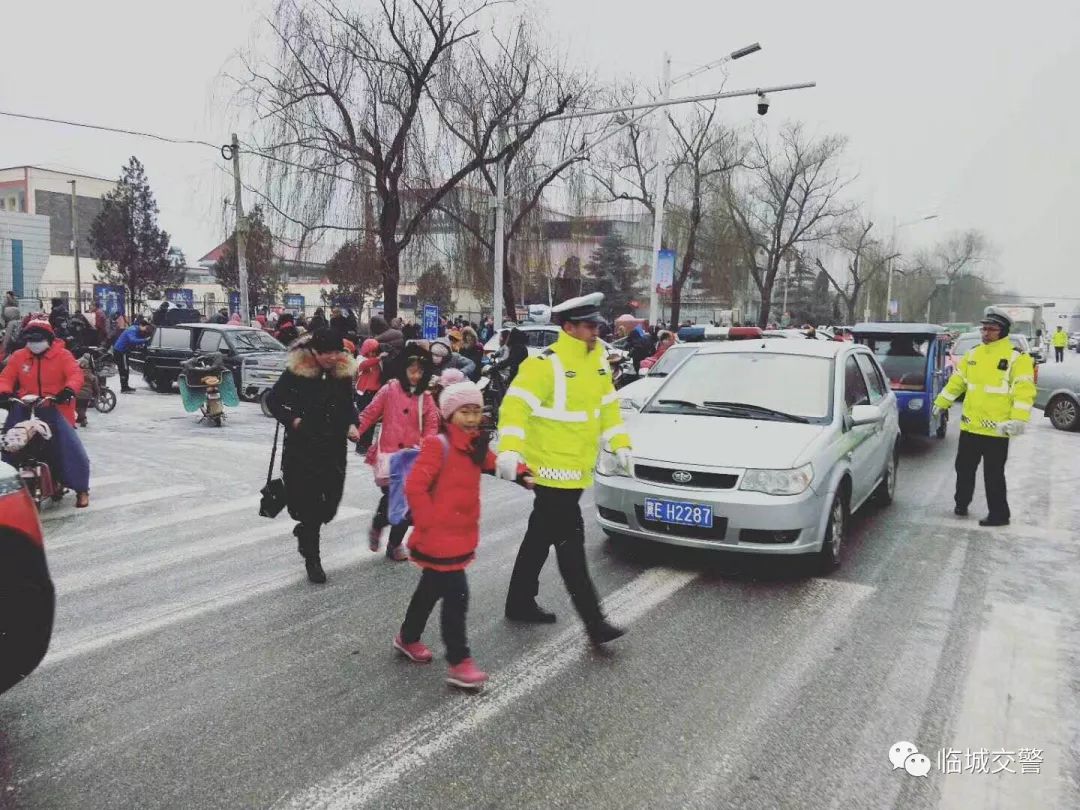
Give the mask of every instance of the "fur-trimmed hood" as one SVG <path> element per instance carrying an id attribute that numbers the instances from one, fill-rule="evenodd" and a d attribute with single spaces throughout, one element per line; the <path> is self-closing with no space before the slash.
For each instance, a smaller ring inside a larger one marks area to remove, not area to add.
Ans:
<path id="1" fill-rule="evenodd" d="M 287 355 L 286 366 L 287 370 L 300 377 L 312 379 L 319 377 L 324 371 L 306 345 L 310 339 L 309 335 L 293 343 Z M 354 378 L 357 372 L 357 362 L 348 352 L 339 352 L 335 365 L 329 369 L 329 376 L 338 379 L 350 380 Z"/>

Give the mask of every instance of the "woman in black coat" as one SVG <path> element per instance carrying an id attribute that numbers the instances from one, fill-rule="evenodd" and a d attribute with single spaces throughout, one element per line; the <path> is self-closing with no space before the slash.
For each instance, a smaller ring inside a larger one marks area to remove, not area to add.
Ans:
<path id="1" fill-rule="evenodd" d="M 320 584 L 326 581 L 320 558 L 320 529 L 334 518 L 342 496 L 347 464 L 347 440 L 356 442 L 358 417 L 353 396 L 356 361 L 344 349 L 341 339 L 325 328 L 298 342 L 289 352 L 285 370 L 272 390 L 270 404 L 273 415 L 285 428 L 282 469 L 289 515 L 298 522 L 293 534 L 298 538 L 298 550 L 304 558 L 309 580 Z"/>

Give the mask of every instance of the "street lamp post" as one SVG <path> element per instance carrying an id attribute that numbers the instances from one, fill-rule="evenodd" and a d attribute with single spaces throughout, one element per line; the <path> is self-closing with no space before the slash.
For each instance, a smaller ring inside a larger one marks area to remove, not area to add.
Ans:
<path id="1" fill-rule="evenodd" d="M 892 317 L 891 311 L 894 265 L 895 261 L 901 254 L 894 253 L 888 259 L 887 284 L 885 315 L 885 322 L 891 321 Z M 939 215 L 934 213 L 909 222 L 897 225 L 894 217 L 893 230 L 895 243 L 895 233 L 898 229 L 937 219 Z M 929 301 L 926 309 L 929 311 Z M 927 322 L 929 317 L 927 314 Z"/>

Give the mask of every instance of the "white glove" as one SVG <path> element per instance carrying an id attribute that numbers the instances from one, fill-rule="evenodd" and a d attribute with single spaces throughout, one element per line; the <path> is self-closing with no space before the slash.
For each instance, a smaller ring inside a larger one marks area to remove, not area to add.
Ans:
<path id="1" fill-rule="evenodd" d="M 1026 428 L 1025 422 L 1018 420 L 1009 420 L 1002 425 L 1002 429 L 1006 436 L 1013 437 L 1017 437 L 1023 434 Z"/>
<path id="2" fill-rule="evenodd" d="M 932 419 L 937 419 L 940 415 L 942 413 L 942 409 L 935 405 L 932 408 Z"/>
<path id="3" fill-rule="evenodd" d="M 513 482 L 517 479 L 517 472 L 521 459 L 520 455 L 514 451 L 503 451 L 498 454 L 496 461 L 496 477 L 505 480 Z"/>
<path id="4" fill-rule="evenodd" d="M 615 453 L 619 465 L 629 477 L 633 475 L 633 460 L 631 451 L 627 448 L 619 448 Z"/>

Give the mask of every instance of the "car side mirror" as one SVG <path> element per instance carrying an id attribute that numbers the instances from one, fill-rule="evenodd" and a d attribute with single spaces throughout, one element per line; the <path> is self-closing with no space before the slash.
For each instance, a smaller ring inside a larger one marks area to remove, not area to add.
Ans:
<path id="1" fill-rule="evenodd" d="M 855 427 L 880 423 L 884 416 L 882 409 L 876 405 L 857 405 L 852 408 L 850 419 L 850 424 Z"/>

